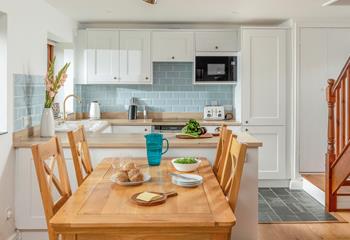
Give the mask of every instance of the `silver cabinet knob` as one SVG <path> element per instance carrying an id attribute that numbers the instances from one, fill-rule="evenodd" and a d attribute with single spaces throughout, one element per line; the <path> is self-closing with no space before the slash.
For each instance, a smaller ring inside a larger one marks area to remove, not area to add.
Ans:
<path id="1" fill-rule="evenodd" d="M 248 132 L 248 128 L 246 128 L 245 131 Z"/>
<path id="2" fill-rule="evenodd" d="M 175 56 L 170 57 L 173 59 L 175 59 Z"/>
<path id="3" fill-rule="evenodd" d="M 115 77 L 112 79 L 116 80 L 119 78 Z"/>
<path id="4" fill-rule="evenodd" d="M 246 124 L 248 124 L 248 121 L 245 121 Z"/>
<path id="5" fill-rule="evenodd" d="M 217 46 L 215 46 L 216 51 L 218 49 L 220 48 Z"/>
<path id="6" fill-rule="evenodd" d="M 150 77 L 145 77 L 146 80 L 150 79 L 148 78 Z"/>

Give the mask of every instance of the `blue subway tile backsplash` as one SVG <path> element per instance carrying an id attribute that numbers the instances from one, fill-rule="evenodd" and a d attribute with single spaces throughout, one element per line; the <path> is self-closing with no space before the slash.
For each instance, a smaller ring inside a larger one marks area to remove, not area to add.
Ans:
<path id="1" fill-rule="evenodd" d="M 82 105 L 76 105 L 76 111 L 81 112 L 87 112 L 90 102 L 96 100 L 101 104 L 101 110 L 104 112 L 115 112 L 126 111 L 130 98 L 137 97 L 140 105 L 147 105 L 149 111 L 160 112 L 201 112 L 204 106 L 211 103 L 212 101 L 216 101 L 222 105 L 233 105 L 233 86 L 227 85 L 223 86 L 213 85 L 193 85 L 192 81 L 193 77 L 193 63 L 154 63 L 153 68 L 153 85 L 75 85 L 75 93 L 82 97 Z"/>
<path id="2" fill-rule="evenodd" d="M 34 126 L 39 125 L 43 107 L 45 95 L 44 76 L 19 74 L 14 74 L 14 130 L 16 131 Z"/>

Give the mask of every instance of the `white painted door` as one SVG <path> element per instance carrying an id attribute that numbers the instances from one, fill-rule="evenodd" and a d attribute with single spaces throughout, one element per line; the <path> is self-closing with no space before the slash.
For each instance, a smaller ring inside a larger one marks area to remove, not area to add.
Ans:
<path id="1" fill-rule="evenodd" d="M 298 103 L 299 107 L 298 114 L 299 166 L 299 172 L 325 172 L 325 154 L 327 150 L 327 105 L 325 93 L 328 78 L 332 78 L 336 79 L 350 54 L 350 29 L 343 28 L 341 29 L 319 28 L 302 28 L 300 31 L 300 60 L 299 64 L 300 70 L 300 77 L 298 83 Z"/>
<path id="2" fill-rule="evenodd" d="M 153 62 L 194 62 L 194 32 L 177 32 L 171 31 L 167 32 L 160 32 L 156 31 L 152 33 L 152 58 Z"/>
<path id="3" fill-rule="evenodd" d="M 287 31 L 279 29 L 243 29 L 242 34 L 242 118 L 243 124 L 248 125 L 286 125 L 286 63 L 287 54 L 286 49 L 286 37 Z"/>
<path id="4" fill-rule="evenodd" d="M 88 30 L 87 37 L 87 75 L 88 83 L 100 84 L 107 83 L 117 83 L 119 76 L 119 50 L 118 52 L 119 44 L 119 32 L 114 30 Z"/>
<path id="5" fill-rule="evenodd" d="M 285 179 L 287 174 L 286 171 L 286 132 L 284 126 L 251 126 L 247 127 L 244 127 L 244 131 L 246 131 L 250 134 L 263 142 L 263 147 L 259 148 L 259 179 Z"/>
<path id="6" fill-rule="evenodd" d="M 151 76 L 151 41 L 150 43 L 151 36 L 149 31 L 120 31 L 120 77 L 119 82 L 122 83 L 134 84 L 141 83 L 152 83 Z"/>
<path id="7" fill-rule="evenodd" d="M 196 51 L 211 52 L 225 52 L 223 51 L 230 52 L 239 51 L 239 48 L 238 31 L 200 31 L 202 32 L 197 32 L 195 33 Z"/>

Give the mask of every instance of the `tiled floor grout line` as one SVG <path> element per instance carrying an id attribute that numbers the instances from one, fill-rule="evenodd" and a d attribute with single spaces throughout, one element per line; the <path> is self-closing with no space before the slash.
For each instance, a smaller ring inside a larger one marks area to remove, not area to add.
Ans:
<path id="1" fill-rule="evenodd" d="M 278 218 L 281 222 L 283 222 L 281 218 L 271 206 L 268 202 L 264 197 L 262 194 L 258 193 L 260 195 L 261 195 L 262 198 L 267 205 Z"/>
<path id="2" fill-rule="evenodd" d="M 306 209 L 304 210 L 307 210 L 307 213 L 312 215 L 313 216 L 319 221 L 322 221 L 310 211 Z M 295 198 L 293 194 L 291 192 L 287 192 L 289 193 L 289 197 L 290 196 L 296 200 L 297 202 L 301 202 L 296 198 Z M 283 202 L 286 204 L 284 205 L 288 205 L 284 202 L 284 200 L 279 197 L 282 201 Z M 298 216 L 294 211 L 292 212 Z M 275 193 L 272 189 L 270 190 Z"/>
<path id="3" fill-rule="evenodd" d="M 285 206 L 300 220 L 303 220 L 301 219 L 300 219 L 298 215 L 283 201 L 272 189 L 273 188 L 269 188 L 272 193 L 279 199 L 280 199 Z"/>
<path id="4" fill-rule="evenodd" d="M 318 221 L 321 221 L 319 218 L 310 211 L 306 209 L 308 213 L 309 213 L 315 217 Z M 295 197 L 291 192 L 290 192 L 289 191 L 290 196 L 292 196 L 296 201 L 301 202 L 296 198 Z"/>

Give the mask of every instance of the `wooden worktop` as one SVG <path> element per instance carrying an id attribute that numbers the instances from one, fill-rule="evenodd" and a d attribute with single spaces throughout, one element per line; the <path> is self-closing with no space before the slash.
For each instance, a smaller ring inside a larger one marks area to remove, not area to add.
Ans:
<path id="1" fill-rule="evenodd" d="M 145 141 L 144 134 L 127 134 L 105 133 L 92 133 L 87 135 L 90 148 L 145 148 Z M 177 139 L 175 133 L 165 133 L 163 136 L 169 140 L 170 148 L 216 148 L 218 140 L 218 137 L 216 137 L 205 139 Z M 47 141 L 49 138 L 42 138 L 35 135 L 31 137 L 25 137 L 25 136 L 18 138 L 14 141 L 14 148 L 28 148 L 35 144 L 41 143 Z M 235 132 L 240 142 L 247 144 L 248 147 L 254 148 L 262 146 L 262 142 L 245 132 Z M 58 133 L 57 135 L 59 136 L 62 142 L 63 147 L 69 147 L 68 139 L 65 133 Z"/>
<path id="2" fill-rule="evenodd" d="M 157 119 L 138 119 L 134 120 L 122 119 L 106 119 L 112 126 L 116 126 L 120 125 L 125 126 L 144 126 L 165 125 L 172 125 L 179 126 L 186 125 L 187 121 L 189 120 L 181 119 L 169 119 L 165 120 Z M 229 126 L 239 126 L 242 124 L 241 123 L 234 120 L 210 121 L 200 120 L 196 120 L 203 126 L 221 126 L 219 125 L 225 124 Z"/>

